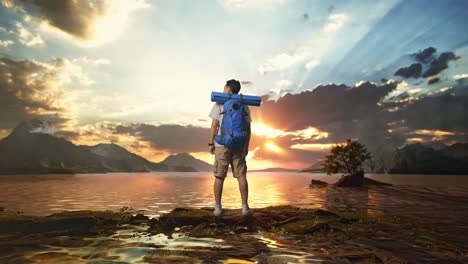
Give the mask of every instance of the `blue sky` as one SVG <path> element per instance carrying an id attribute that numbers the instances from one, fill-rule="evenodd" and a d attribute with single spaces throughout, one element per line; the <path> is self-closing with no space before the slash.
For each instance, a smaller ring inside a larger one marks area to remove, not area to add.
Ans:
<path id="1" fill-rule="evenodd" d="M 28 46 L 21 43 L 17 35 L 2 32 L 1 39 L 10 39 L 16 43 L 0 49 L 2 55 L 18 59 L 33 59 L 47 63 L 55 58 L 62 58 L 72 61 L 92 83 L 85 86 L 76 81 L 67 85 L 71 89 L 90 91 L 82 95 L 102 98 L 91 102 L 80 97 L 75 98 L 80 109 L 78 116 L 80 124 L 92 123 L 102 119 L 125 122 L 197 123 L 197 119 L 206 117 L 210 108 L 209 93 L 215 90 L 221 90 L 226 80 L 233 78 L 253 83 L 242 88 L 245 94 L 261 95 L 290 88 L 298 91 L 313 88 L 315 83 L 302 83 L 307 75 L 314 75 L 313 68 L 335 64 L 397 1 L 271 1 L 143 1 L 134 11 L 126 13 L 127 19 L 103 29 L 110 37 L 101 40 L 99 36 L 83 40 L 58 28 L 40 28 L 41 19 L 34 16 L 26 22 L 24 13 L 3 7 L 1 26 L 7 30 L 16 31 L 19 23 L 34 36 L 39 36 L 43 43 Z M 94 61 L 101 60 L 102 64 L 78 62 L 84 58 Z"/>

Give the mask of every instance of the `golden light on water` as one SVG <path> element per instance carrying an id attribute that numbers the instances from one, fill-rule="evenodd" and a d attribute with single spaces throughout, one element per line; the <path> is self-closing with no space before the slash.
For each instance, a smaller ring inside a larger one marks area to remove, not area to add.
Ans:
<path id="1" fill-rule="evenodd" d="M 247 177 L 249 188 L 249 203 L 251 207 L 263 207 L 273 205 L 287 204 L 288 200 L 282 187 L 282 186 L 286 186 L 289 179 L 280 177 L 273 180 L 269 177 L 260 176 L 260 174 L 254 173 L 248 173 Z M 223 208 L 240 208 L 242 203 L 237 179 L 232 176 L 231 170 L 229 170 L 226 178 L 224 181 L 222 199 Z M 200 183 L 198 187 L 201 192 L 211 191 L 210 196 L 214 198 L 214 194 L 212 194 L 215 178 L 211 175 L 200 179 Z"/>

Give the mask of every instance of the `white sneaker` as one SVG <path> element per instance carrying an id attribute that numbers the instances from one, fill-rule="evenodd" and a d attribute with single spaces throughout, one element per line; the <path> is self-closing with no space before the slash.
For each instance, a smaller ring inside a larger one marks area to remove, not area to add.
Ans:
<path id="1" fill-rule="evenodd" d="M 213 213 L 214 216 L 218 216 L 222 215 L 223 211 L 222 208 L 215 205 Z"/>
<path id="2" fill-rule="evenodd" d="M 242 208 L 242 215 L 244 216 L 248 216 L 252 215 L 252 210 L 248 207 L 244 208 Z"/>

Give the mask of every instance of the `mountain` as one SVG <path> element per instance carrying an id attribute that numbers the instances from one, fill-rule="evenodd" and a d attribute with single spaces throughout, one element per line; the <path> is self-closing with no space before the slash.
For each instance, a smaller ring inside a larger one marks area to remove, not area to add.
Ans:
<path id="1" fill-rule="evenodd" d="M 325 168 L 324 170 L 322 163 L 325 161 L 318 161 L 310 166 L 310 167 L 300 170 L 300 172 L 325 172 Z"/>
<path id="2" fill-rule="evenodd" d="M 249 172 L 297 172 L 300 170 L 294 169 L 284 168 L 276 167 L 274 168 L 270 168 L 255 170 L 249 170 Z"/>
<path id="3" fill-rule="evenodd" d="M 418 143 L 410 144 L 396 150 L 392 166 L 388 173 L 405 174 L 468 174 L 468 143 L 459 143 L 436 150 L 426 145 Z"/>
<path id="4" fill-rule="evenodd" d="M 34 119 L 22 122 L 14 129 L 10 135 L 0 141 L 0 174 L 77 173 L 133 172 L 162 171 L 168 171 L 168 166 L 164 164 L 156 163 L 151 162 L 115 144 L 99 144 L 95 146 L 78 146 L 64 139 L 53 136 L 46 123 L 38 119 Z"/>
<path id="5" fill-rule="evenodd" d="M 170 171 L 180 171 L 211 172 L 214 170 L 212 165 L 194 157 L 187 153 L 178 153 L 180 154 L 170 155 L 160 163 L 168 166 Z"/>

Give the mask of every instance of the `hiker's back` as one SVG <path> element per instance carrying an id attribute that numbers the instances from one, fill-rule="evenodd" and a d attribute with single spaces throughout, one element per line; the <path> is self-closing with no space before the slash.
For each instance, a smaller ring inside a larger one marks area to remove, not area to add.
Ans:
<path id="1" fill-rule="evenodd" d="M 216 142 L 219 144 L 229 148 L 238 148 L 242 147 L 246 144 L 247 130 L 247 121 L 249 115 L 248 106 L 244 105 L 241 99 L 232 98 L 224 102 L 223 108 L 223 112 L 221 113 L 223 116 L 220 128 L 220 134 L 215 137 Z"/>

